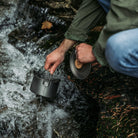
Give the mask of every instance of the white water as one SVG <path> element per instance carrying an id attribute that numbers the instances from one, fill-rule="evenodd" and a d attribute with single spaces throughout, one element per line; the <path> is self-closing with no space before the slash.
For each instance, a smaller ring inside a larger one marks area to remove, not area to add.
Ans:
<path id="1" fill-rule="evenodd" d="M 4 137 L 8 138 L 10 137 L 14 137 L 13 133 L 17 128 L 20 133 L 19 136 L 28 138 L 30 135 L 26 130 L 29 125 L 30 127 L 33 123 L 37 125 L 36 126 L 36 130 L 34 130 L 34 136 L 39 138 L 38 130 L 41 130 L 43 137 L 48 138 L 52 138 L 52 126 L 56 119 L 64 119 L 68 117 L 68 114 L 64 110 L 60 109 L 55 105 L 49 103 L 45 106 L 41 103 L 41 111 L 38 111 L 38 104 L 31 102 L 36 100 L 36 95 L 30 91 L 30 86 L 33 76 L 33 70 L 41 68 L 44 64 L 45 56 L 48 53 L 41 52 L 38 54 L 32 54 L 38 47 L 33 43 L 29 42 L 25 44 L 23 43 L 18 43 L 16 47 L 22 47 L 26 46 L 26 51 L 24 55 L 12 45 L 8 43 L 8 34 L 15 28 L 11 25 L 7 26 L 2 28 L 0 34 L 0 44 L 1 42 L 0 51 L 0 63 L 2 62 L 0 69 L 0 107 L 6 107 L 6 110 L 0 112 L 0 128 L 3 128 L 1 131 L 0 137 Z M 14 22 L 14 18 L 16 10 L 16 3 L 13 2 L 14 6 L 13 6 L 8 10 L 4 12 L 6 16 L 10 17 L 10 22 Z M 61 76 L 65 76 L 62 65 L 60 68 L 61 70 L 58 69 L 55 74 Z M 18 22 L 19 26 L 28 22 L 23 22 L 19 20 Z M 0 19 L 4 21 L 4 17 Z M 35 126 L 33 125 L 33 129 L 35 129 Z M 5 130 L 4 125 L 6 125 Z"/>

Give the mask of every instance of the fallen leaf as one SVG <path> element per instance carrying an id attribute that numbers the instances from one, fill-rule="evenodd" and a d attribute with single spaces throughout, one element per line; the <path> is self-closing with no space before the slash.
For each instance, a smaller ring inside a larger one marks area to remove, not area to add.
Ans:
<path id="1" fill-rule="evenodd" d="M 105 100 L 108 99 L 110 100 L 121 97 L 121 95 L 112 95 L 114 96 L 110 96 L 104 97 Z"/>
<path id="2" fill-rule="evenodd" d="M 136 134 L 134 133 L 132 133 L 128 135 L 127 138 L 134 137 L 136 137 Z"/>
<path id="3" fill-rule="evenodd" d="M 54 26 L 53 25 L 52 23 L 48 21 L 44 21 L 42 24 L 41 30 L 42 29 L 50 29 Z"/>
<path id="4" fill-rule="evenodd" d="M 72 77 L 68 75 L 67 77 L 68 79 L 69 80 L 73 82 L 74 81 L 70 78 Z"/>

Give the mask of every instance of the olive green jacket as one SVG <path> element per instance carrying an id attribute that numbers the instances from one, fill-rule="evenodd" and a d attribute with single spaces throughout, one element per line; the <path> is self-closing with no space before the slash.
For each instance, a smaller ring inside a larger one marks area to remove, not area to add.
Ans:
<path id="1" fill-rule="evenodd" d="M 109 11 L 106 17 L 106 24 L 101 32 L 99 37 L 97 41 L 94 45 L 93 50 L 94 54 L 96 57 L 99 63 L 104 66 L 107 65 L 107 62 L 105 58 L 105 50 L 107 39 L 112 35 L 120 31 L 126 30 L 134 28 L 138 28 L 138 0 L 111 0 L 110 10 Z M 88 36 L 87 35 L 90 30 L 90 29 L 94 28 L 97 22 L 104 16 L 105 16 L 105 13 L 103 9 L 100 5 L 97 0 L 83 0 L 83 1 L 76 15 L 69 28 L 65 34 L 65 38 L 82 42 L 85 42 Z"/>

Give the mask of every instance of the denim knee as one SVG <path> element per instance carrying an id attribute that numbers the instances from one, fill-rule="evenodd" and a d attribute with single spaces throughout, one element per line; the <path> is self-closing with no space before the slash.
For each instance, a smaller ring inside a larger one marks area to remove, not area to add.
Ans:
<path id="1" fill-rule="evenodd" d="M 120 65 L 120 63 L 119 63 L 122 58 L 122 53 L 121 55 L 122 51 L 121 53 L 122 49 L 121 46 L 122 42 L 123 41 L 119 39 L 117 35 L 114 35 L 112 36 L 108 39 L 105 51 L 105 54 L 107 61 L 109 64 L 114 70 L 118 70 L 118 69 Z"/>
<path id="2" fill-rule="evenodd" d="M 132 44 L 131 41 L 131 36 L 129 36 L 133 34 L 128 32 L 130 31 L 124 31 L 126 32 L 121 32 L 111 36 L 108 40 L 107 43 L 105 51 L 105 56 L 109 64 L 114 70 L 127 75 L 131 76 L 138 77 L 138 53 L 137 42 L 136 38 L 134 41 L 136 40 L 136 43 Z M 133 40 L 132 41 L 133 43 Z"/>

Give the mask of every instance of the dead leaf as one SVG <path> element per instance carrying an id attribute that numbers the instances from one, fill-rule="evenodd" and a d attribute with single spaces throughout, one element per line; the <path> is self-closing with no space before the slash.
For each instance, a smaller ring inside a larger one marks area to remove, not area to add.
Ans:
<path id="1" fill-rule="evenodd" d="M 68 75 L 67 77 L 68 79 L 69 80 L 73 82 L 74 81 L 70 78 L 72 77 Z"/>
<path id="2" fill-rule="evenodd" d="M 104 97 L 105 100 L 108 99 L 110 100 L 121 97 L 121 95 L 112 95 L 114 96 L 110 96 Z"/>
<path id="3" fill-rule="evenodd" d="M 54 26 L 53 25 L 52 23 L 48 21 L 44 21 L 42 24 L 41 29 L 50 29 Z"/>
<path id="4" fill-rule="evenodd" d="M 133 137 L 136 138 L 136 134 L 134 133 L 132 133 L 128 135 L 127 138 Z"/>

